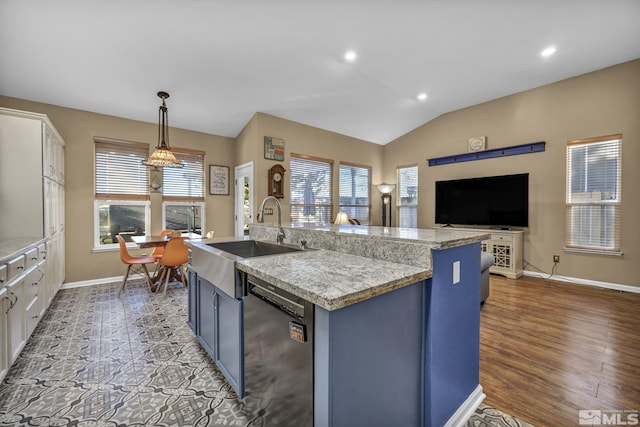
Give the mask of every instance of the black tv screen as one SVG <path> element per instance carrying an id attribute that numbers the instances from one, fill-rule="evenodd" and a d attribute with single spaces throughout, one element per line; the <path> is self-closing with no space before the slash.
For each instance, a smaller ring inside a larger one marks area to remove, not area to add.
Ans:
<path id="1" fill-rule="evenodd" d="M 528 173 L 521 174 L 443 181 L 436 181 L 435 186 L 435 220 L 436 224 L 457 225 L 476 225 L 502 227 L 512 226 L 517 227 L 528 227 Z"/>

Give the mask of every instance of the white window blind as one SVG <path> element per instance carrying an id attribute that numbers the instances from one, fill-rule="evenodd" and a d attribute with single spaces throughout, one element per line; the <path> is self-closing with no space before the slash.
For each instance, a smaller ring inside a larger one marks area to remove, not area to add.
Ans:
<path id="1" fill-rule="evenodd" d="M 621 134 L 608 136 L 569 142 L 567 148 L 566 226 L 566 247 L 572 249 L 611 252 L 620 252 L 621 171 Z"/>
<path id="2" fill-rule="evenodd" d="M 418 185 L 418 166 L 410 166 L 408 167 L 400 167 L 397 169 L 398 183 L 398 226 L 408 228 L 417 228 Z"/>
<path id="3" fill-rule="evenodd" d="M 323 225 L 332 223 L 332 160 L 322 159 L 292 153 L 290 161 L 290 220 L 292 225 L 310 224 Z"/>
<path id="4" fill-rule="evenodd" d="M 180 168 L 163 168 L 162 174 L 163 180 L 162 191 L 163 201 L 186 201 L 191 202 L 204 201 L 204 190 L 205 186 L 204 171 L 204 152 L 193 150 L 177 149 L 173 148 L 172 152 L 175 156 L 177 160 L 183 163 L 184 167 Z"/>
<path id="5" fill-rule="evenodd" d="M 142 161 L 148 156 L 149 144 L 95 138 L 95 198 L 102 200 L 149 200 L 149 175 L 147 166 L 143 165 Z"/>
<path id="6" fill-rule="evenodd" d="M 370 167 L 360 166 L 345 163 L 341 163 L 339 169 L 339 192 L 340 196 L 339 200 L 340 206 L 340 210 L 346 212 L 349 219 L 357 219 L 363 225 L 370 223 Z"/>

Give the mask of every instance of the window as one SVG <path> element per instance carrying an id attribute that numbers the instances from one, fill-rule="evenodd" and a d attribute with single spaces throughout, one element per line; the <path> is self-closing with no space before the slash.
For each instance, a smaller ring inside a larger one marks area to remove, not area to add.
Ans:
<path id="1" fill-rule="evenodd" d="M 129 142 L 99 138 L 95 138 L 95 174 L 94 247 L 112 247 L 117 245 L 115 235 L 120 234 L 129 242 L 132 235 L 143 235 L 150 229 L 149 186 L 149 174 L 146 166 L 141 163 L 148 156 L 149 144 Z"/>
<path id="2" fill-rule="evenodd" d="M 566 222 L 567 220 L 566 249 L 620 253 L 621 172 L 621 134 L 609 136 L 568 142 L 567 150 Z"/>
<path id="3" fill-rule="evenodd" d="M 178 149 L 173 148 L 172 152 L 175 156 L 177 160 L 183 163 L 185 167 L 179 168 L 163 168 L 162 173 L 162 196 L 163 202 L 170 201 L 204 202 L 204 190 L 205 186 L 204 173 L 204 152 L 192 150 Z"/>
<path id="4" fill-rule="evenodd" d="M 163 168 L 162 174 L 163 182 L 162 186 L 163 210 L 163 229 L 171 229 L 202 234 L 204 218 L 204 190 L 205 186 L 204 171 L 204 152 L 193 150 L 177 149 L 175 148 L 171 150 L 178 160 L 184 164 L 184 168 Z"/>
<path id="5" fill-rule="evenodd" d="M 406 228 L 417 228 L 418 183 L 418 165 L 405 167 L 398 167 L 397 171 L 398 181 L 398 226 Z"/>
<path id="6" fill-rule="evenodd" d="M 163 203 L 163 229 L 167 229 L 178 230 L 182 232 L 187 232 L 196 233 L 202 235 L 203 215 L 205 205 L 202 203 L 191 204 L 193 203 Z"/>
<path id="7" fill-rule="evenodd" d="M 290 163 L 290 220 L 292 225 L 312 224 L 317 225 L 324 225 L 332 223 L 332 174 L 333 160 L 316 158 L 292 153 Z"/>
<path id="8" fill-rule="evenodd" d="M 370 223 L 370 167 L 353 165 L 348 163 L 341 162 L 339 169 L 339 198 L 340 210 L 346 212 L 350 219 L 357 219 L 363 225 Z"/>

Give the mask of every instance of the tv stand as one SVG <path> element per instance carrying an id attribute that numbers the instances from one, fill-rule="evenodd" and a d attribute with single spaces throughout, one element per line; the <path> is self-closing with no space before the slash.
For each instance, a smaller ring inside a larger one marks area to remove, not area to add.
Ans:
<path id="1" fill-rule="evenodd" d="M 493 254 L 495 259 L 494 265 L 490 267 L 490 273 L 499 274 L 512 279 L 517 279 L 523 275 L 523 239 L 524 231 L 520 230 L 474 229 L 472 228 L 460 228 L 466 230 L 489 232 L 492 237 L 488 240 L 482 241 L 481 245 L 483 251 Z"/>

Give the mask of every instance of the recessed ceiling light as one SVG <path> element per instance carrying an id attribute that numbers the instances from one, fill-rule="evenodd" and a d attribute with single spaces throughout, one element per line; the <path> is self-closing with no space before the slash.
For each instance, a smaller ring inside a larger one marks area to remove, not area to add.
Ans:
<path id="1" fill-rule="evenodd" d="M 355 52 L 353 51 L 349 51 L 345 53 L 344 57 L 347 61 L 351 62 L 355 60 L 357 56 Z"/>
<path id="2" fill-rule="evenodd" d="M 557 50 L 555 46 L 550 46 L 546 48 L 539 54 L 544 57 L 548 57 L 554 54 L 556 51 Z"/>
<path id="3" fill-rule="evenodd" d="M 418 100 L 422 101 L 426 100 L 428 96 L 427 95 L 426 93 L 420 93 L 420 95 L 419 93 L 417 97 L 418 99 Z"/>

